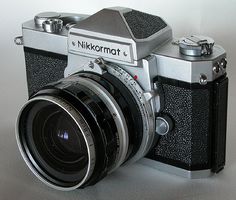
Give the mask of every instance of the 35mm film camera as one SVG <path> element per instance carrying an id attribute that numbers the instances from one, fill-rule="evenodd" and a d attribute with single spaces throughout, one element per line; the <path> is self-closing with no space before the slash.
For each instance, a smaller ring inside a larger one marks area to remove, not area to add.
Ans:
<path id="1" fill-rule="evenodd" d="M 183 37 L 177 41 L 173 40 L 171 27 L 159 17 L 126 8 L 108 8 L 89 16 L 78 14 L 54 13 L 43 13 L 36 15 L 34 19 L 23 24 L 23 40 L 25 56 L 29 99 L 20 112 L 17 122 L 17 142 L 22 155 L 27 165 L 38 178 L 50 186 L 62 190 L 70 190 L 94 184 L 123 164 L 134 162 L 145 156 L 142 162 L 165 171 L 192 178 L 204 177 L 220 171 L 225 165 L 226 132 L 228 79 L 226 75 L 226 54 L 223 48 L 215 44 L 212 38 L 200 36 Z M 15 42 L 19 43 L 21 38 L 17 38 Z"/>

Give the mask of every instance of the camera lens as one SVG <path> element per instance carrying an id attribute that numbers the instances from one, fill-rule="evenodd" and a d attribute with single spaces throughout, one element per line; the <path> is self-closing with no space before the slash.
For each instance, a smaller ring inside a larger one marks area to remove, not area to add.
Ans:
<path id="1" fill-rule="evenodd" d="M 25 152 L 31 163 L 34 163 L 34 166 L 38 173 L 42 174 L 45 178 L 58 184 L 63 181 L 63 187 L 69 187 L 70 185 L 74 185 L 82 181 L 88 174 L 88 170 L 92 170 L 91 159 L 94 159 L 94 151 L 92 138 L 89 132 L 89 127 L 86 127 L 86 123 L 80 115 L 79 113 L 74 113 L 77 118 L 74 118 L 73 114 L 65 111 L 62 106 L 66 106 L 65 102 L 64 102 L 59 99 L 49 97 L 47 100 L 42 98 L 30 102 L 24 111 L 20 124 L 21 124 L 21 130 L 24 130 L 25 135 L 21 135 L 21 139 Z M 87 140 L 90 140 L 90 147 L 86 144 Z"/>
<path id="2" fill-rule="evenodd" d="M 142 103 L 142 97 L 134 95 L 129 87 L 109 72 L 102 75 L 86 72 L 82 72 L 60 80 L 43 88 L 29 100 L 22 109 L 19 115 L 17 123 L 17 142 L 22 155 L 26 163 L 36 176 L 45 183 L 54 188 L 61 190 L 72 190 L 77 188 L 95 184 L 109 173 L 113 171 L 126 162 L 136 161 L 145 155 L 150 148 L 153 140 L 152 133 L 152 120 L 148 121 L 148 117 L 152 115 L 145 108 L 146 104 Z M 133 90 L 141 96 L 141 90 L 137 87 Z M 126 82 L 128 76 L 120 70 L 125 77 Z M 133 82 L 131 86 L 136 86 L 138 85 Z"/>

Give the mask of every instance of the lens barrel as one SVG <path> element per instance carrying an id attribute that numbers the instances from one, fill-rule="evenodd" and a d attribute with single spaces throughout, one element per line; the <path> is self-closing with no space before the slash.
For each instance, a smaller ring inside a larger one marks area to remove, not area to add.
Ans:
<path id="1" fill-rule="evenodd" d="M 29 167 L 38 178 L 51 187 L 61 190 L 70 190 L 94 184 L 126 162 L 132 159 L 137 153 L 142 145 L 144 139 L 143 132 L 143 119 L 142 114 L 136 100 L 130 91 L 120 80 L 108 73 L 102 75 L 86 72 L 76 74 L 60 80 L 45 87 L 32 97 L 24 106 L 20 112 L 17 122 L 16 133 L 18 145 L 22 155 L 25 161 Z"/>

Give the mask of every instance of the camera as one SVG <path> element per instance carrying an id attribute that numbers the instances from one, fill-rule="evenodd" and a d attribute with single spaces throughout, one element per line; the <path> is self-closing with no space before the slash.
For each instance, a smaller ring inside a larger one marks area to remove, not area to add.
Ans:
<path id="1" fill-rule="evenodd" d="M 119 7 L 104 9 L 90 16 L 86 15 L 48 12 L 38 14 L 32 20 L 25 22 L 22 27 L 23 36 L 15 39 L 16 44 L 22 44 L 24 48 L 29 101 L 22 108 L 17 119 L 16 132 L 17 143 L 24 160 L 32 172 L 42 181 L 53 188 L 66 191 L 93 185 L 122 165 L 132 163 L 141 159 L 140 163 L 174 174 L 190 178 L 199 178 L 209 176 L 222 170 L 225 164 L 227 113 L 228 81 L 226 70 L 227 63 L 225 50 L 221 46 L 214 44 L 214 40 L 208 36 L 193 35 L 176 39 L 172 37 L 172 29 L 162 18 L 132 9 Z"/>

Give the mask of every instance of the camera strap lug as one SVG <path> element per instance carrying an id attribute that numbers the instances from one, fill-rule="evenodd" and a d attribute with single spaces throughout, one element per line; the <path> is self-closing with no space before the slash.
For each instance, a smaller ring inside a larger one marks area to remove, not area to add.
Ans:
<path id="1" fill-rule="evenodd" d="M 19 46 L 23 45 L 23 36 L 18 36 L 14 38 L 14 43 Z"/>

